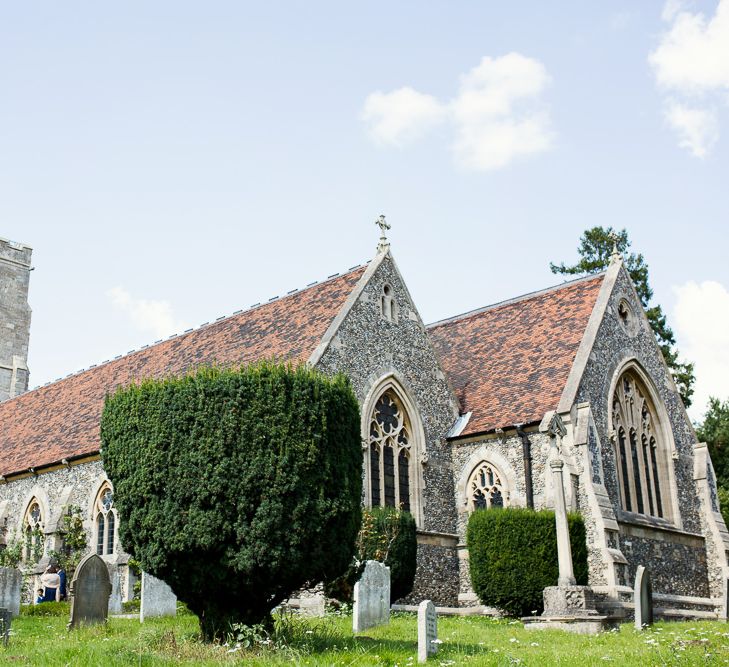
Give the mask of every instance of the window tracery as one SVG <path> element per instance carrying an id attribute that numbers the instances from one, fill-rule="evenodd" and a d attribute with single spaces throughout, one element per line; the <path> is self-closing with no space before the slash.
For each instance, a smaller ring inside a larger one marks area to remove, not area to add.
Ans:
<path id="1" fill-rule="evenodd" d="M 105 483 L 102 487 L 97 495 L 94 507 L 95 525 L 96 538 L 95 542 L 97 555 L 113 555 L 115 548 L 116 509 L 113 506 L 113 490 L 109 484 Z"/>
<path id="2" fill-rule="evenodd" d="M 403 405 L 393 390 L 388 389 L 377 400 L 370 416 L 368 448 L 366 466 L 370 505 L 375 506 L 389 506 L 411 511 L 411 467 L 413 458 L 412 445 L 412 431 L 409 417 Z"/>
<path id="3" fill-rule="evenodd" d="M 469 510 L 484 509 L 488 509 L 494 507 L 504 507 L 506 501 L 504 488 L 501 479 L 501 475 L 493 465 L 486 461 L 484 461 L 475 468 L 470 477 L 467 485 L 468 501 Z"/>
<path id="4" fill-rule="evenodd" d="M 612 414 L 618 482 L 621 505 L 626 511 L 664 518 L 664 510 L 662 490 L 662 471 L 666 468 L 665 448 L 662 444 L 656 418 L 657 413 L 642 382 L 634 372 L 627 371 L 619 378 L 612 399 Z"/>

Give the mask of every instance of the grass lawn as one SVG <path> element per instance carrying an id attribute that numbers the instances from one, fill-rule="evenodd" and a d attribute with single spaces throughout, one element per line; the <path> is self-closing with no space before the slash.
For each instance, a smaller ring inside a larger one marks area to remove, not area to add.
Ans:
<path id="1" fill-rule="evenodd" d="M 174 619 L 156 619 L 141 624 L 135 619 L 112 618 L 107 625 L 70 632 L 66 630 L 67 616 L 21 616 L 13 621 L 10 645 L 4 650 L 0 645 L 0 664 L 109 666 L 116 665 L 226 665 L 230 664 L 373 665 L 399 665 L 403 667 L 417 664 L 417 627 L 415 614 L 394 614 L 389 626 L 372 629 L 358 636 L 351 634 L 351 616 L 330 616 L 324 619 L 284 618 L 272 638 L 261 636 L 242 637 L 242 642 L 229 645 L 205 645 L 199 639 L 197 620 L 193 615 L 181 615 Z M 618 630 L 593 637 L 582 637 L 556 631 L 525 631 L 520 622 L 498 621 L 480 617 L 440 617 L 438 626 L 440 640 L 439 653 L 428 662 L 433 665 L 684 665 L 729 664 L 729 625 L 719 622 L 661 623 L 641 633 L 626 624 Z"/>

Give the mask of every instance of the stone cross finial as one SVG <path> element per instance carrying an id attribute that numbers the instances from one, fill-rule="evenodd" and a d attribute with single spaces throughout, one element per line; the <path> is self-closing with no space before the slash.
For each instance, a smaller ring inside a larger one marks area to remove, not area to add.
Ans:
<path id="1" fill-rule="evenodd" d="M 387 223 L 385 219 L 385 215 L 380 215 L 378 219 L 375 222 L 376 225 L 380 227 L 381 234 L 377 248 L 378 252 L 384 252 L 388 249 L 390 245 L 388 240 L 386 236 L 386 231 L 392 227 Z"/>
<path id="2" fill-rule="evenodd" d="M 613 246 L 611 254 L 611 262 L 622 259 L 620 252 L 618 250 L 617 244 L 619 240 L 619 236 L 615 230 L 611 230 L 609 237 L 612 242 L 613 242 Z"/>

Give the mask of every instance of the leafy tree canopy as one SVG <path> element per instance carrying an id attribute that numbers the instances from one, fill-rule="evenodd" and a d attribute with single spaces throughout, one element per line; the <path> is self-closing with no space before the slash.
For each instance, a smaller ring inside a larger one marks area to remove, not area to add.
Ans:
<path id="1" fill-rule="evenodd" d="M 723 402 L 713 396 L 709 400 L 709 406 L 702 423 L 697 429 L 698 441 L 707 443 L 709 451 L 717 478 L 717 485 L 729 489 L 729 398 Z"/>
<path id="2" fill-rule="evenodd" d="M 605 270 L 609 266 L 614 245 L 622 255 L 624 264 L 633 282 L 666 363 L 671 371 L 682 399 L 686 407 L 691 406 L 691 397 L 694 392 L 693 386 L 695 381 L 693 363 L 683 363 L 679 361 L 672 329 L 668 325 L 660 304 L 651 305 L 653 291 L 649 284 L 648 267 L 642 254 L 629 253 L 627 249 L 631 246 L 626 229 L 615 230 L 611 227 L 605 228 L 597 226 L 585 231 L 581 237 L 578 252 L 580 259 L 576 264 L 568 266 L 563 262 L 559 264 L 550 263 L 550 269 L 554 274 L 569 275 L 593 274 Z"/>

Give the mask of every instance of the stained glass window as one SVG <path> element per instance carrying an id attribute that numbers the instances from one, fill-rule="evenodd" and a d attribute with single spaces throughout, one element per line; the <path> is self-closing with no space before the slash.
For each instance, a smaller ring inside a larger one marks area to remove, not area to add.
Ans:
<path id="1" fill-rule="evenodd" d="M 114 553 L 115 526 L 116 520 L 115 515 L 116 511 L 113 507 L 113 491 L 107 482 L 98 493 L 95 505 L 96 517 L 96 551 L 98 555 L 110 555 Z"/>
<path id="2" fill-rule="evenodd" d="M 616 453 L 616 469 L 620 491 L 620 500 L 623 508 L 628 511 L 662 517 L 663 511 L 661 500 L 661 478 L 660 473 L 666 464 L 662 462 L 666 452 L 656 446 L 658 433 L 654 431 L 656 422 L 656 411 L 642 382 L 634 372 L 626 371 L 617 384 L 612 400 L 612 418 L 617 440 Z"/>
<path id="3" fill-rule="evenodd" d="M 397 507 L 409 511 L 411 507 L 411 489 L 410 482 L 412 477 L 410 469 L 412 460 L 411 451 L 410 424 L 408 416 L 401 402 L 393 390 L 387 390 L 378 399 L 370 417 L 369 436 L 370 434 L 368 470 L 368 481 L 371 506 L 388 506 Z"/>

